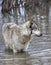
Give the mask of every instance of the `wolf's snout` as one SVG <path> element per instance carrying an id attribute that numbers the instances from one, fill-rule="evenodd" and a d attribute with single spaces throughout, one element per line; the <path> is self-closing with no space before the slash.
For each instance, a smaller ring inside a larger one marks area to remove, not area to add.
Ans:
<path id="1" fill-rule="evenodd" d="M 38 30 L 34 31 L 33 29 L 33 34 L 39 37 L 43 35 L 42 34 L 41 31 Z"/>
<path id="2" fill-rule="evenodd" d="M 39 37 L 43 35 L 42 34 L 41 32 L 39 35 L 35 35 Z"/>
<path id="3" fill-rule="evenodd" d="M 41 32 L 40 36 L 44 35 L 42 34 Z"/>

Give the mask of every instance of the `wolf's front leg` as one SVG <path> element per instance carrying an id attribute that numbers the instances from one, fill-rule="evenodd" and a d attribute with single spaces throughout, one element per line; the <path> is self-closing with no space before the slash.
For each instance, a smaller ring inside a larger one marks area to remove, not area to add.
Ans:
<path id="1" fill-rule="evenodd" d="M 9 47 L 9 43 L 7 42 L 5 42 L 5 50 L 7 50 L 11 47 Z"/>
<path id="2" fill-rule="evenodd" d="M 27 51 L 30 43 L 29 41 L 25 46 L 24 51 Z"/>
<path id="3" fill-rule="evenodd" d="M 13 53 L 17 53 L 18 52 L 14 45 L 13 46 Z"/>

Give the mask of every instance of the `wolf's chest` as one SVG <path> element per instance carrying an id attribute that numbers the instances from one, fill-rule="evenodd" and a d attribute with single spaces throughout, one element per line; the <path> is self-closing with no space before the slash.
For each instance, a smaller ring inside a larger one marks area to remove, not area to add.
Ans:
<path id="1" fill-rule="evenodd" d="M 22 44 L 26 44 L 30 39 L 30 34 L 29 36 L 25 35 L 22 36 L 22 42 L 23 40 Z"/>

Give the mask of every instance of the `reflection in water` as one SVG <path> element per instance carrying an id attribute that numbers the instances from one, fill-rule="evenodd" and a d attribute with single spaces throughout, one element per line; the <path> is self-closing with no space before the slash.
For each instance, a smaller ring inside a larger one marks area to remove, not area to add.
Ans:
<path id="1" fill-rule="evenodd" d="M 0 59 L 0 65 L 2 62 L 2 65 L 32 65 L 36 64 L 41 65 L 40 61 L 41 63 L 41 60 L 37 57 L 32 57 L 27 53 L 20 53 L 14 54 L 7 52 L 4 53 L 6 54 L 0 54 L 0 56 L 4 57 Z"/>
<path id="2" fill-rule="evenodd" d="M 0 61 L 2 64 L 2 65 L 6 64 L 4 65 L 32 65 L 29 60 L 30 56 L 29 54 L 25 53 L 17 53 L 16 55 L 11 53 L 6 53 L 2 55 L 4 56 L 2 57 L 4 58 L 0 59 Z M 3 61 L 2 62 L 2 60 L 3 60 Z"/>

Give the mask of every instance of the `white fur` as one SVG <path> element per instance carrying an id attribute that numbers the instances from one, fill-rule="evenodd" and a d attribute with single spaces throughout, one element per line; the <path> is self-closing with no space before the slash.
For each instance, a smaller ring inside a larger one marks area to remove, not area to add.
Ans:
<path id="1" fill-rule="evenodd" d="M 42 33 L 37 29 L 35 32 L 33 29 L 32 33 L 37 35 L 38 36 Z"/>
<path id="2" fill-rule="evenodd" d="M 14 23 L 5 23 L 2 28 L 2 32 L 4 40 L 5 40 L 5 44 L 6 48 L 8 48 L 12 49 L 14 53 L 15 53 L 21 50 L 22 48 L 23 51 L 27 51 L 27 49 L 30 43 L 29 43 L 31 36 L 31 31 L 29 27 L 30 25 L 30 21 L 27 21 L 27 22 L 21 25 L 18 25 Z M 36 34 L 35 32 L 34 34 Z M 38 34 L 38 33 L 37 32 L 37 34 Z"/>

